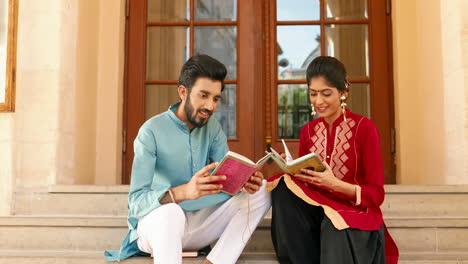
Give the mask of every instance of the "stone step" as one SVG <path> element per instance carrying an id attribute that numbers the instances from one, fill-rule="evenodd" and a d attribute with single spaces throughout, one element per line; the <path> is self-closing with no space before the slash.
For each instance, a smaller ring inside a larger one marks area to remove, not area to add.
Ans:
<path id="1" fill-rule="evenodd" d="M 15 194 L 15 205 L 13 211 L 13 215 L 78 215 L 121 216 L 127 215 L 127 196 L 129 189 L 129 185 L 55 185 L 41 192 L 20 192 Z M 386 185 L 386 198 L 384 203 L 381 207 L 385 217 L 468 217 L 468 207 L 465 202 L 468 198 L 468 185 L 444 185 L 440 186 L 434 185 Z"/>
<path id="2" fill-rule="evenodd" d="M 15 200 L 13 212 L 14 215 L 98 215 L 121 216 L 127 215 L 127 197 L 129 190 L 129 185 L 50 185 L 47 190 L 37 191 L 22 191 L 15 194 Z"/>
<path id="3" fill-rule="evenodd" d="M 0 251 L 0 264 L 9 264 L 13 263 L 18 264 L 57 264 L 61 263 L 74 264 L 107 264 L 103 257 L 102 252 L 98 251 L 83 251 L 79 252 L 73 251 Z M 401 254 L 399 264 L 468 264 L 468 253 L 442 254 Z M 237 262 L 239 264 L 278 264 L 274 254 L 243 254 Z M 154 259 L 147 257 L 134 257 L 121 262 L 131 264 L 152 264 Z M 198 264 L 203 260 L 203 256 L 196 258 L 184 258 L 183 264 Z"/>
<path id="4" fill-rule="evenodd" d="M 57 216 L 8 216 L 6 217 L 0 217 L 0 236 L 3 240 L 0 244 L 0 250 L 64 250 L 87 251 L 114 249 L 118 249 L 127 231 L 126 217 L 93 216 L 73 217 L 67 216 L 63 217 Z M 248 243 L 245 249 L 246 252 L 272 252 L 273 248 L 270 236 L 270 232 L 268 220 L 255 230 L 253 237 Z"/>
<path id="5" fill-rule="evenodd" d="M 85 252 L 50 251 L 0 251 L 0 264 L 9 264 L 13 263 L 18 264 L 57 264 L 61 263 L 72 264 L 109 264 L 105 260 L 102 252 L 91 251 Z M 243 254 L 236 263 L 241 264 L 278 264 L 274 255 L 272 254 Z M 129 264 L 153 264 L 153 259 L 149 257 L 132 257 L 120 263 Z M 183 264 L 199 264 L 205 257 L 198 257 L 196 258 L 183 258 Z"/>
<path id="6" fill-rule="evenodd" d="M 69 216 L 11 216 L 9 217 L 0 217 L 0 236 L 3 240 L 0 244 L 0 250 L 19 250 L 94 251 L 109 249 L 118 249 L 127 231 L 126 217 L 90 216 L 75 217 Z M 441 218 L 429 218 L 425 217 L 413 218 L 390 218 L 386 219 L 387 225 L 402 253 L 429 253 L 448 254 L 468 251 L 468 218 L 453 218 L 449 217 Z M 245 253 L 273 253 L 273 248 L 270 233 L 270 220 L 268 215 L 256 230 L 245 248 Z"/>

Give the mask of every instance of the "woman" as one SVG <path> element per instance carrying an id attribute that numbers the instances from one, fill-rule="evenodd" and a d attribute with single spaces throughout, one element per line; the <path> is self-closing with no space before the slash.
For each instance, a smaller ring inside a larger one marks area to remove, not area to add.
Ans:
<path id="1" fill-rule="evenodd" d="M 300 175 L 278 175 L 269 179 L 268 189 L 272 191 L 272 239 L 278 259 L 281 264 L 291 263 L 296 264 L 313 263 L 332 264 L 347 263 L 385 263 L 385 243 L 390 247 L 393 258 L 387 258 L 387 264 L 397 261 L 398 250 L 385 229 L 380 206 L 384 200 L 383 171 L 378 132 L 371 120 L 353 113 L 346 109 L 345 101 L 348 95 L 349 83 L 346 78 L 346 70 L 343 64 L 333 57 L 321 56 L 313 60 L 308 67 L 306 75 L 312 111 L 312 115 L 318 114 L 319 118 L 308 123 L 301 130 L 300 138 L 299 157 L 314 151 L 326 164 L 326 171 L 320 172 L 304 169 Z M 389 239 L 385 241 L 386 234 Z"/>

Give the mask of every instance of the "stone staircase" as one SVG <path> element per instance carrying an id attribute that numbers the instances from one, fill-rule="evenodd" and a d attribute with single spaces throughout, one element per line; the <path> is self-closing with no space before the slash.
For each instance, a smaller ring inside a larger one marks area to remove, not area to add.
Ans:
<path id="1" fill-rule="evenodd" d="M 14 216 L 0 217 L 0 264 L 9 263 L 81 263 L 88 264 L 106 263 L 103 258 L 103 249 L 118 249 L 126 231 L 126 203 L 128 186 L 50 186 L 48 190 L 34 193 L 28 192 L 15 194 Z M 388 185 L 386 200 L 382 207 L 387 225 L 400 249 L 401 259 L 400 263 L 410 264 L 423 263 L 463 263 L 468 264 L 468 186 L 422 186 Z M 269 264 L 276 263 L 269 231 L 271 218 L 269 213 L 254 233 L 238 263 L 259 264 Z M 132 258 L 122 263 L 152 263 L 152 258 Z M 201 258 L 187 259 L 183 263 L 201 263 Z"/>

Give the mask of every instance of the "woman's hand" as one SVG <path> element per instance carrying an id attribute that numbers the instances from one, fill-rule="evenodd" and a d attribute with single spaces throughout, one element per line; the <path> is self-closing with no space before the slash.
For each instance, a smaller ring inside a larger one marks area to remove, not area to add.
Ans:
<path id="1" fill-rule="evenodd" d="M 328 164 L 324 163 L 326 168 L 325 171 L 321 172 L 316 172 L 312 170 L 305 169 L 301 169 L 302 174 L 297 174 L 293 176 L 297 178 L 297 179 L 305 183 L 324 189 L 333 190 L 341 181 L 337 178 L 335 176 L 332 170 Z"/>
<path id="2" fill-rule="evenodd" d="M 361 188 L 356 185 L 348 183 L 337 178 L 335 176 L 332 170 L 328 164 L 324 163 L 327 169 L 323 172 L 317 172 L 310 170 L 304 169 L 300 170 L 304 173 L 294 175 L 297 179 L 303 182 L 307 185 L 312 185 L 322 189 L 333 191 L 334 195 L 350 201 L 359 205 L 360 198 L 357 197 L 357 188 Z"/>

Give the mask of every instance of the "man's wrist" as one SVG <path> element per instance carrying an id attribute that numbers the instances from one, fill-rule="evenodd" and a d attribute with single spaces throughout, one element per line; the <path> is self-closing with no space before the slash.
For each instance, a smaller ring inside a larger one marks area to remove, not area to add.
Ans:
<path id="1" fill-rule="evenodd" d="M 172 202 L 173 203 L 177 203 L 175 200 L 173 193 L 172 192 L 170 187 L 168 190 L 168 193 Z"/>
<path id="2" fill-rule="evenodd" d="M 173 195 L 174 199 L 176 203 L 179 203 L 188 199 L 185 196 L 184 184 L 176 187 L 171 188 L 171 191 Z"/>

